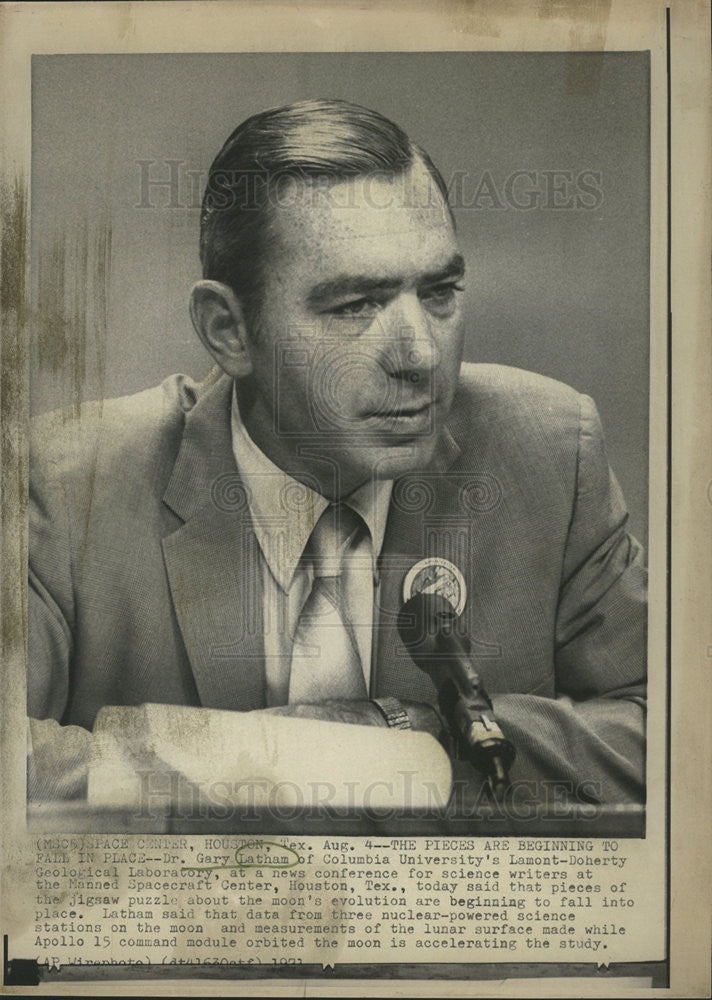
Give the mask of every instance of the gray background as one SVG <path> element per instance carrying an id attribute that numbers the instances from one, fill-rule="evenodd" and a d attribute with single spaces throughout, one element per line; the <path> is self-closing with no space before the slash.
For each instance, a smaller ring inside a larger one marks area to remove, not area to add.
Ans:
<path id="1" fill-rule="evenodd" d="M 396 121 L 431 154 L 447 181 L 460 171 L 466 198 L 472 202 L 487 171 L 502 206 L 482 194 L 476 205 L 456 209 L 458 230 L 468 264 L 466 359 L 517 365 L 564 381 L 594 396 L 603 420 L 611 462 L 627 495 L 633 533 L 645 539 L 647 518 L 649 267 L 648 53 L 281 53 L 225 55 L 40 56 L 33 59 L 33 155 L 32 186 L 33 328 L 31 351 L 31 405 L 33 412 L 146 388 L 178 370 L 200 377 L 212 363 L 192 331 L 186 304 L 190 286 L 200 275 L 197 251 L 199 200 L 208 166 L 226 137 L 243 118 L 265 108 L 305 98 L 338 97 L 371 106 Z M 544 171 L 599 171 L 602 198 L 595 209 L 557 207 L 546 197 Z M 503 185 L 515 171 L 535 171 L 535 182 L 520 181 L 519 198 L 529 186 L 539 191 L 537 206 L 524 211 L 507 204 Z M 152 160 L 151 177 L 168 179 L 168 160 L 178 161 L 174 205 L 166 188 L 152 187 L 142 208 L 141 160 Z"/>

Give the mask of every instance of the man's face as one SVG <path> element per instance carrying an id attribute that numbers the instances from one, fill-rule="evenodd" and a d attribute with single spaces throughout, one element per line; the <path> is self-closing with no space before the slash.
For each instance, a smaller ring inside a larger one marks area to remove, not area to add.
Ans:
<path id="1" fill-rule="evenodd" d="M 405 176 L 393 178 L 360 177 L 328 187 L 296 184 L 273 210 L 273 243 L 266 269 L 258 330 L 250 336 L 254 403 L 244 419 L 253 439 L 277 465 L 313 484 L 313 476 L 327 496 L 346 495 L 376 473 L 382 480 L 423 466 L 430 458 L 456 388 L 462 349 L 460 306 L 463 265 L 446 205 L 426 168 L 418 161 Z"/>

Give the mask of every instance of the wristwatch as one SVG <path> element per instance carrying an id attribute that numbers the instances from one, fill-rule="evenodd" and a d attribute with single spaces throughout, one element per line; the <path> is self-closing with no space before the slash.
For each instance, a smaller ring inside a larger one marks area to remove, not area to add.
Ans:
<path id="1" fill-rule="evenodd" d="M 389 728 L 402 729 L 412 729 L 412 724 L 409 715 L 399 700 L 393 697 L 384 697 L 371 699 L 372 703 L 380 710 L 386 721 Z"/>

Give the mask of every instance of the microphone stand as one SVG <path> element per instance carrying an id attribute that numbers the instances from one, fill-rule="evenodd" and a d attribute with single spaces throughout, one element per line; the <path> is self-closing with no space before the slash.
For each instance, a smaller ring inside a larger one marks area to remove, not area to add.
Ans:
<path id="1" fill-rule="evenodd" d="M 491 701 L 471 661 L 469 641 L 458 636 L 455 631 L 457 617 L 450 603 L 438 593 L 416 593 L 402 606 L 398 620 L 398 629 L 402 640 L 416 665 L 431 677 L 437 689 L 440 710 L 464 757 L 485 777 L 490 793 L 496 802 L 501 802 L 509 785 L 509 770 L 515 757 L 515 748 L 502 732 L 496 720 Z"/>

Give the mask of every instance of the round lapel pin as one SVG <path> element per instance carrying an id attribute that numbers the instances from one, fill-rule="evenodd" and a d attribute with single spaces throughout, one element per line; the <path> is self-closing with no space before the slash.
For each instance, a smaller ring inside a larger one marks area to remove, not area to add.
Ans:
<path id="1" fill-rule="evenodd" d="M 406 574 L 403 584 L 403 599 L 406 603 L 415 593 L 437 593 L 449 602 L 458 616 L 462 614 L 467 600 L 467 589 L 463 574 L 452 562 L 441 557 L 430 557 L 417 562 Z"/>

